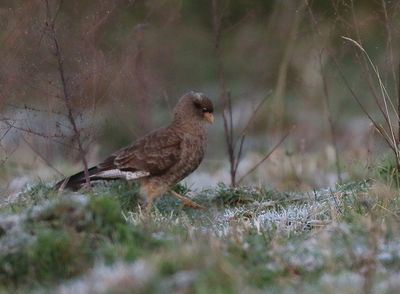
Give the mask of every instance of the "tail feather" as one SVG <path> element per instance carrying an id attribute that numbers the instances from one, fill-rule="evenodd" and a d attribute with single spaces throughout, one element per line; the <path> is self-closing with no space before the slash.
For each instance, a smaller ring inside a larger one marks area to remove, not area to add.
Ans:
<path id="1" fill-rule="evenodd" d="M 149 176 L 151 174 L 146 171 L 140 171 L 136 170 L 130 171 L 125 171 L 115 168 L 110 169 L 96 166 L 88 169 L 89 174 L 89 178 L 91 181 L 104 180 L 108 181 L 113 180 L 122 179 L 129 180 L 133 180 Z M 63 179 L 55 184 L 54 188 L 61 191 L 65 189 L 69 189 L 75 191 L 80 189 L 86 182 L 85 173 L 82 171 L 69 177 Z"/>
<path id="2" fill-rule="evenodd" d="M 81 188 L 82 186 L 86 181 L 84 170 L 69 177 L 67 177 L 61 180 L 55 184 L 54 188 L 58 190 L 61 188 L 63 190 L 64 188 L 69 189 L 75 191 Z M 100 171 L 99 170 L 97 166 L 93 167 L 88 169 L 88 170 L 90 178 L 93 179 L 91 176 L 96 174 Z"/>

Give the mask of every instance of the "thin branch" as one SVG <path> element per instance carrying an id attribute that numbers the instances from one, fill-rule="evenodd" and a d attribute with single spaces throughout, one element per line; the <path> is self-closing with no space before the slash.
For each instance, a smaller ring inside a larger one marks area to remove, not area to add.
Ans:
<path id="1" fill-rule="evenodd" d="M 232 135 L 233 137 L 232 122 L 232 108 L 227 106 L 231 103 L 231 98 L 229 94 L 226 89 L 225 79 L 222 60 L 220 44 L 221 38 L 221 33 L 223 13 L 220 13 L 218 7 L 217 0 L 213 0 L 212 3 L 212 8 L 211 8 L 213 24 L 214 42 L 214 46 L 216 58 L 218 72 L 219 84 L 219 98 L 222 103 L 222 116 L 223 120 L 225 141 L 229 159 L 230 166 L 231 182 L 232 187 L 236 184 L 235 177 L 234 169 L 235 165 L 235 159 L 233 142 Z M 226 112 L 227 108 L 228 110 L 229 122 Z"/>
<path id="2" fill-rule="evenodd" d="M 327 112 L 327 117 L 331 136 L 332 144 L 334 148 L 335 156 L 335 162 L 337 175 L 339 183 L 342 183 L 340 162 L 338 146 L 336 138 L 336 132 L 335 125 L 333 120 L 331 107 L 330 102 L 330 98 L 328 88 L 328 83 L 325 68 L 323 62 L 323 55 L 324 47 L 319 52 L 318 56 L 319 66 L 320 70 L 324 96 L 325 104 Z M 316 35 L 318 35 L 322 40 L 322 34 L 319 28 L 317 21 L 314 16 L 314 14 L 308 1 L 309 0 L 305 0 L 306 5 L 308 9 L 313 29 Z"/>
<path id="3" fill-rule="evenodd" d="M 381 110 L 382 114 L 386 119 L 390 132 L 390 136 L 388 141 L 392 140 L 392 144 L 390 144 L 392 148 L 395 153 L 397 161 L 399 161 L 400 155 L 397 142 L 395 136 L 392 123 L 390 118 L 390 114 L 387 105 L 387 100 L 388 100 L 396 116 L 398 122 L 400 120 L 399 115 L 389 96 L 385 86 L 382 81 L 380 75 L 378 68 L 374 64 L 365 49 L 356 41 L 350 38 L 342 36 L 343 39 L 349 41 L 360 50 L 364 54 L 373 70 L 378 80 L 381 91 L 383 102 L 384 102 L 385 110 Z"/>
<path id="4" fill-rule="evenodd" d="M 256 115 L 264 103 L 270 95 L 269 92 L 259 103 L 244 127 L 238 136 L 235 136 L 234 131 L 232 98 L 230 92 L 226 89 L 226 85 L 223 67 L 221 45 L 222 21 L 227 9 L 227 6 L 221 9 L 218 6 L 218 0 L 213 0 L 211 9 L 212 15 L 214 38 L 214 44 L 219 80 L 219 98 L 222 103 L 222 114 L 225 140 L 230 168 L 230 173 L 231 185 L 234 186 L 237 184 L 236 178 L 239 165 L 242 157 L 244 144 L 247 132 L 254 120 Z M 225 2 L 226 6 L 229 2 Z"/>
<path id="5" fill-rule="evenodd" d="M 88 164 L 85 156 L 85 152 L 82 143 L 80 131 L 76 123 L 75 118 L 73 114 L 73 107 L 71 102 L 71 98 L 65 77 L 65 73 L 62 54 L 60 46 L 55 29 L 55 22 L 59 12 L 61 8 L 62 1 L 61 1 L 53 18 L 51 18 L 51 13 L 49 4 L 49 0 L 45 0 L 46 8 L 46 12 L 47 18 L 46 25 L 49 27 L 55 51 L 54 52 L 58 65 L 58 71 L 63 93 L 64 102 L 67 109 L 68 117 L 70 123 L 72 127 L 74 133 L 74 137 L 78 145 L 79 154 L 84 167 L 84 171 L 86 183 L 86 185 L 89 189 L 90 185 L 90 178 L 88 170 Z"/>
<path id="6" fill-rule="evenodd" d="M 282 128 L 283 120 L 283 116 L 285 108 L 285 103 L 284 99 L 287 86 L 288 74 L 290 63 L 296 44 L 297 34 L 301 23 L 303 11 L 305 6 L 303 1 L 298 3 L 293 11 L 293 19 L 286 38 L 287 41 L 283 50 L 283 54 L 279 66 L 278 70 L 276 83 L 275 88 L 275 94 L 272 103 L 277 117 L 273 119 L 275 119 L 275 126 L 278 130 Z M 294 1 L 287 3 L 293 3 Z"/>
<path id="7" fill-rule="evenodd" d="M 234 132 L 233 123 L 233 116 L 232 101 L 230 92 L 227 93 L 228 97 L 228 102 L 229 120 L 229 127 L 230 133 L 229 131 L 230 142 L 229 140 L 230 145 L 233 145 Z"/>
<path id="8" fill-rule="evenodd" d="M 400 111 L 399 102 L 397 108 L 394 105 L 387 90 L 380 77 L 378 67 L 373 64 L 367 53 L 361 45 L 361 38 L 356 20 L 353 0 L 351 0 L 351 9 L 354 25 L 359 43 L 354 45 L 359 48 L 362 53 L 361 55 L 364 61 L 362 64 L 367 75 L 368 86 L 370 87 L 372 93 L 376 103 L 384 119 L 386 124 L 390 131 L 390 136 L 384 131 L 387 137 L 383 135 L 390 148 L 392 149 L 395 155 L 398 169 L 400 170 L 400 152 L 399 148 L 400 134 L 400 122 L 399 115 Z M 396 76 L 394 68 L 394 64 L 392 48 L 392 36 L 389 24 L 389 18 L 387 12 L 386 4 L 384 0 L 381 1 L 385 19 L 387 38 L 387 48 L 390 54 L 391 67 L 393 79 L 396 89 Z M 368 65 L 372 68 L 379 83 L 381 95 L 385 108 L 384 110 L 379 102 L 378 96 L 375 91 L 373 79 Z M 387 105 L 388 100 L 398 122 L 399 130 L 396 137 L 390 117 L 391 117 Z M 359 57 L 358 51 L 356 51 L 356 56 Z M 383 130 L 378 130 L 381 135 Z"/>
<path id="9" fill-rule="evenodd" d="M 377 130 L 382 136 L 389 146 L 393 151 L 396 155 L 396 151 L 394 150 L 390 141 L 384 134 L 382 131 L 383 128 L 376 122 L 368 112 L 364 106 L 361 102 L 359 98 L 352 88 L 344 74 L 336 58 L 336 57 L 333 56 L 333 60 L 334 64 L 338 71 L 340 76 L 344 83 L 346 87 L 349 91 L 351 95 L 356 102 L 359 106 L 362 111 L 368 118 Z"/>
<path id="10" fill-rule="evenodd" d="M 250 174 L 256 170 L 264 161 L 268 159 L 275 150 L 283 143 L 293 130 L 294 130 L 295 126 L 293 126 L 278 142 L 263 158 L 248 171 L 236 182 L 239 183 Z"/>
<path id="11" fill-rule="evenodd" d="M 233 115 L 231 97 L 229 93 L 228 94 L 227 98 L 228 102 L 228 112 L 229 122 L 226 118 L 226 123 L 227 127 L 226 132 L 226 142 L 227 146 L 230 165 L 231 183 L 234 187 L 236 184 L 236 178 L 235 167 L 237 160 L 235 157 L 235 147 L 233 143 Z"/>
<path id="12" fill-rule="evenodd" d="M 11 126 L 8 126 L 7 130 L 2 134 L 0 138 L 0 143 L 2 141 L 12 128 Z"/>
<path id="13" fill-rule="evenodd" d="M 55 138 L 66 138 L 62 135 L 58 134 L 47 134 L 37 131 L 34 130 L 30 128 L 25 128 L 17 126 L 13 124 L 8 121 L 4 121 L 5 124 L 10 127 L 22 132 L 32 134 L 36 136 L 41 137 L 46 139 Z"/>
<path id="14" fill-rule="evenodd" d="M 387 49 L 389 52 L 389 61 L 393 80 L 395 89 L 395 92 L 398 92 L 400 90 L 396 82 L 397 81 L 395 64 L 393 50 L 393 42 L 392 31 L 390 26 L 390 22 L 387 9 L 386 2 L 385 0 L 381 0 L 382 9 L 383 9 L 384 20 L 387 38 Z"/>
<path id="15" fill-rule="evenodd" d="M 272 91 L 271 89 L 262 100 L 258 103 L 256 107 L 253 111 L 246 125 L 242 130 L 236 140 L 234 144 L 236 145 L 237 141 L 243 137 L 245 135 L 246 135 L 248 130 L 254 121 L 254 118 L 255 120 L 257 114 L 267 100 L 271 97 Z"/>
<path id="16" fill-rule="evenodd" d="M 232 142 L 232 145 L 235 150 L 239 140 L 240 140 L 238 152 L 234 158 L 233 172 L 234 176 L 233 177 L 236 181 L 236 177 L 240 161 L 241 161 L 243 150 L 244 143 L 246 138 L 247 132 L 249 128 L 252 124 L 257 114 L 267 99 L 269 98 L 272 91 L 271 91 L 261 100 L 253 111 L 246 125 L 242 130 L 239 136 L 236 137 L 235 142 Z M 233 128 L 233 126 L 231 123 L 231 128 Z"/>
<path id="17" fill-rule="evenodd" d="M 55 111 L 48 111 L 36 108 L 32 106 L 25 104 L 23 106 L 19 106 L 14 104 L 9 103 L 5 103 L 4 105 L 18 110 L 22 110 L 26 111 L 42 113 L 49 113 L 49 112 L 56 115 L 65 116 L 65 114 L 61 112 Z"/>
<path id="18" fill-rule="evenodd" d="M 44 156 L 37 150 L 36 149 L 23 135 L 22 138 L 23 140 L 29 148 L 47 165 L 49 167 L 61 176 L 64 177 L 64 174 L 62 173 L 50 163 L 48 159 Z"/>
<path id="19" fill-rule="evenodd" d="M 399 61 L 398 70 L 398 85 L 397 90 L 398 88 L 398 98 L 397 96 L 398 100 L 397 105 L 398 109 L 398 113 L 400 113 L 400 63 Z M 400 118 L 398 121 L 398 142 L 400 142 Z M 399 163 L 399 165 L 398 167 L 400 171 L 400 161 Z"/>
<path id="20" fill-rule="evenodd" d="M 383 109 L 379 100 L 379 98 L 375 88 L 375 84 L 371 73 L 370 68 L 368 65 L 369 62 L 366 55 L 365 54 L 361 54 L 356 49 L 355 54 L 355 55 L 363 68 L 364 69 L 363 73 L 366 75 L 367 79 L 367 83 L 376 104 L 382 114 L 387 125 L 389 125 L 389 121 L 387 115 L 386 117 L 385 112 Z M 358 24 L 356 20 L 356 15 L 354 7 L 354 1 L 352 0 L 350 2 L 350 8 L 352 16 L 353 25 L 354 29 L 358 42 L 356 46 L 358 45 L 362 48 L 361 44 L 362 44 L 360 31 L 359 28 Z M 347 24 L 347 26 L 352 26 L 349 24 Z M 360 61 L 363 60 L 363 62 Z"/>
<path id="21" fill-rule="evenodd" d="M 237 172 L 238 168 L 242 155 L 243 147 L 246 136 L 245 134 L 241 136 L 239 148 L 236 159 L 236 162 L 234 167 L 235 175 Z"/>

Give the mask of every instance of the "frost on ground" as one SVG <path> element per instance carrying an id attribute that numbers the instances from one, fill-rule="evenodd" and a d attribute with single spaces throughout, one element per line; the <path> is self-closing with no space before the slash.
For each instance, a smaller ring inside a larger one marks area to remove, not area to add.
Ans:
<path id="1" fill-rule="evenodd" d="M 107 266 L 103 264 L 96 265 L 89 273 L 85 274 L 82 278 L 63 284 L 59 287 L 57 292 L 60 294 L 85 293 L 110 293 L 110 290 L 114 290 L 118 293 L 122 293 L 127 289 L 134 289 L 138 292 L 142 291 L 145 284 L 149 282 L 154 270 L 144 261 L 140 260 L 130 264 L 118 262 L 110 266 Z"/>
<path id="2" fill-rule="evenodd" d="M 187 187 L 177 186 L 177 191 L 185 193 L 209 209 L 203 210 L 186 209 L 175 199 L 167 196 L 159 199 L 149 216 L 139 209 L 137 198 L 137 186 L 121 183 L 98 187 L 84 194 L 69 194 L 60 197 L 42 184 L 21 193 L 18 199 L 1 207 L 0 228 L 0 289 L 6 291 L 33 289 L 45 289 L 62 293 L 91 293 L 198 292 L 216 291 L 223 292 L 262 292 L 266 290 L 278 292 L 295 292 L 300 287 L 306 292 L 333 292 L 352 293 L 369 292 L 391 293 L 399 287 L 400 241 L 398 230 L 399 198 L 396 192 L 376 188 L 376 184 L 364 181 L 340 186 L 336 188 L 305 193 L 285 193 L 258 187 L 242 187 L 232 188 L 221 184 L 214 188 L 196 192 L 188 191 Z"/>

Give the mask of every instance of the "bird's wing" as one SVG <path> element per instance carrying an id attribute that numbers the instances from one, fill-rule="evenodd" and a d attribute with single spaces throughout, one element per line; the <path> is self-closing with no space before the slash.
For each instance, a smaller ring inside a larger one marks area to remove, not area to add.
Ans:
<path id="1" fill-rule="evenodd" d="M 152 175 L 159 175 L 163 173 L 179 161 L 181 150 L 181 138 L 173 129 L 167 128 L 163 128 L 154 131 L 139 139 L 129 146 L 116 152 L 98 166 L 99 170 L 103 170 L 103 171 L 116 169 L 125 172 L 132 172 L 138 177 Z"/>
<path id="2" fill-rule="evenodd" d="M 167 128 L 163 128 L 154 131 L 139 139 L 129 146 L 118 151 L 113 154 L 104 161 L 88 170 L 90 180 L 112 180 L 122 178 L 122 179 L 131 180 L 153 175 L 161 175 L 178 162 L 181 155 L 181 137 L 173 129 Z M 58 189 L 70 188 L 77 191 L 85 182 L 85 176 L 83 171 L 58 182 L 55 187 Z"/>

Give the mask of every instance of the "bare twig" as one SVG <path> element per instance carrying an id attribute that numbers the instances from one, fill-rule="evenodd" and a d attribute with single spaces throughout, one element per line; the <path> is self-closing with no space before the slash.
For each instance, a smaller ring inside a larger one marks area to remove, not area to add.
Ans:
<path id="1" fill-rule="evenodd" d="M 389 137 L 386 135 L 384 130 L 381 125 L 380 126 L 377 122 L 366 109 L 355 92 L 354 91 L 348 81 L 336 59 L 337 58 L 333 58 L 334 63 L 336 67 L 338 70 L 340 76 L 344 83 L 346 87 L 349 91 L 354 100 L 356 101 L 362 111 L 368 118 L 374 126 L 379 133 L 384 139 L 391 149 L 395 152 L 395 150 L 393 147 Z"/>
<path id="2" fill-rule="evenodd" d="M 33 112 L 42 113 L 49 113 L 49 111 L 47 110 L 39 109 L 29 105 L 25 104 L 23 106 L 19 106 L 11 103 L 5 103 L 4 105 L 8 107 L 13 108 L 17 110 Z M 52 110 L 51 113 L 56 115 L 65 116 L 65 114 L 61 112 Z"/>
<path id="3" fill-rule="evenodd" d="M 1 135 L 0 139 L 0 143 L 10 131 L 12 128 L 13 127 L 9 126 L 8 127 L 5 132 Z"/>
<path id="4" fill-rule="evenodd" d="M 133 56 L 132 65 L 133 73 L 132 71 L 133 81 L 135 84 L 135 89 L 138 94 L 135 96 L 138 101 L 136 102 L 141 105 L 140 111 L 137 113 L 139 126 L 142 130 L 151 128 L 150 114 L 149 116 L 151 105 L 151 96 L 149 93 L 149 89 L 148 84 L 146 79 L 144 45 L 146 24 L 140 24 L 135 26 L 136 51 Z"/>
<path id="5" fill-rule="evenodd" d="M 62 173 L 56 168 L 52 165 L 50 161 L 37 150 L 23 135 L 22 138 L 23 140 L 30 149 L 49 167 L 61 176 L 64 177 L 63 173 Z"/>
<path id="6" fill-rule="evenodd" d="M 270 97 L 271 92 L 269 93 L 261 100 L 253 111 L 249 119 L 239 135 L 235 137 L 233 122 L 233 110 L 231 93 L 226 89 L 226 85 L 223 67 L 221 48 L 220 47 L 222 27 L 222 22 L 224 14 L 223 12 L 226 8 L 226 7 L 220 11 L 216 0 L 212 0 L 212 7 L 213 25 L 214 33 L 214 45 L 216 56 L 219 79 L 219 92 L 220 90 L 219 98 L 223 107 L 222 112 L 225 140 L 230 168 L 230 175 L 231 185 L 235 187 L 238 182 L 236 179 L 239 166 L 242 157 L 244 144 L 248 130 L 254 121 L 254 119 L 266 100 Z"/>
<path id="7" fill-rule="evenodd" d="M 355 14 L 354 5 L 354 0 L 349 0 L 349 6 L 352 14 L 353 26 L 357 37 L 357 41 L 348 37 L 341 37 L 345 40 L 351 43 L 355 49 L 355 54 L 364 70 L 366 77 L 367 84 L 378 108 L 384 120 L 386 128 L 377 122 L 364 106 L 360 99 L 352 88 L 341 67 L 336 56 L 331 52 L 330 48 L 326 48 L 332 60 L 334 65 L 337 69 L 341 78 L 352 97 L 356 102 L 362 111 L 367 117 L 395 155 L 397 165 L 397 169 L 400 169 L 400 152 L 399 148 L 400 134 L 399 130 L 396 135 L 394 129 L 394 125 L 391 118 L 394 115 L 397 120 L 397 126 L 400 130 L 400 121 L 399 117 L 400 109 L 400 98 L 398 100 L 397 109 L 392 101 L 384 83 L 383 83 L 378 69 L 372 61 L 367 52 L 362 45 L 360 34 Z M 377 93 L 375 85 L 377 83 L 380 91 L 380 95 Z M 386 23 L 388 20 L 388 15 L 385 15 Z M 386 6 L 382 9 L 386 10 Z M 345 23 L 349 28 L 349 24 Z M 380 104 L 382 100 L 383 106 Z M 398 95 L 400 97 L 400 91 Z"/>
<path id="8" fill-rule="evenodd" d="M 228 151 L 230 165 L 231 183 L 234 187 L 236 184 L 236 174 L 235 165 L 236 167 L 238 161 L 236 157 L 235 150 L 235 146 L 233 143 L 234 138 L 232 137 L 234 136 L 233 129 L 233 114 L 231 97 L 230 92 L 227 93 L 228 103 L 228 114 L 229 122 L 227 118 L 227 130 L 226 139 Z"/>
<path id="9" fill-rule="evenodd" d="M 335 55 L 331 54 L 332 61 L 337 69 L 339 74 L 345 85 L 348 90 L 353 98 L 359 106 L 362 111 L 368 118 L 374 126 L 375 128 L 385 141 L 390 149 L 394 152 L 397 162 L 399 168 L 399 161 L 397 155 L 398 154 L 397 149 L 396 142 L 393 142 L 390 137 L 382 126 L 374 119 L 361 102 L 361 101 L 355 92 L 352 88 L 349 82 L 343 72 Z M 362 46 L 358 43 L 351 39 L 350 39 L 353 44 L 357 46 Z M 380 108 L 381 112 L 385 115 L 384 111 Z"/>
<path id="10" fill-rule="evenodd" d="M 39 131 L 34 130 L 30 127 L 26 128 L 20 127 L 11 122 L 13 120 L 9 119 L 2 119 L 1 121 L 9 127 L 16 130 L 39 137 L 46 139 L 51 139 L 56 143 L 70 148 L 78 150 L 75 147 L 68 144 L 58 139 L 64 139 L 65 137 L 64 135 L 58 134 L 49 134 L 43 133 Z"/>
<path id="11" fill-rule="evenodd" d="M 72 127 L 75 139 L 78 145 L 79 155 L 84 167 L 84 171 L 86 183 L 86 185 L 89 189 L 90 185 L 90 179 L 88 169 L 88 164 L 86 159 L 85 152 L 81 138 L 81 134 L 76 122 L 73 112 L 73 107 L 69 90 L 65 76 L 65 71 L 64 67 L 63 58 L 60 45 L 55 28 L 55 23 L 59 12 L 61 7 L 62 1 L 61 1 L 53 17 L 51 13 L 49 2 L 48 0 L 45 0 L 46 10 L 46 24 L 50 32 L 54 47 L 54 54 L 57 60 L 58 66 L 58 71 L 63 94 L 63 98 L 67 111 L 68 115 L 68 119 Z"/>
<path id="12" fill-rule="evenodd" d="M 240 141 L 239 149 L 237 155 L 236 161 L 234 166 L 234 170 L 235 178 L 236 180 L 236 176 L 239 164 L 242 156 L 243 146 L 246 136 L 244 133 L 240 138 L 241 138 Z"/>
<path id="13" fill-rule="evenodd" d="M 336 134 L 335 125 L 333 121 L 332 112 L 330 102 L 329 92 L 328 87 L 328 83 L 325 68 L 323 62 L 323 53 L 324 47 L 319 52 L 318 57 L 319 65 L 323 87 L 325 105 L 327 112 L 327 117 L 331 136 L 332 144 L 334 148 L 335 156 L 335 162 L 338 181 L 340 183 L 342 183 L 340 162 L 338 146 L 336 138 Z M 314 16 L 314 14 L 308 1 L 309 0 L 305 0 L 306 5 L 308 9 L 313 29 L 320 39 L 322 39 L 322 34 L 319 28 L 317 21 Z"/>
<path id="14" fill-rule="evenodd" d="M 217 0 L 213 0 L 212 3 L 213 28 L 214 36 L 214 45 L 216 56 L 217 66 L 218 70 L 219 86 L 219 97 L 222 103 L 223 110 L 222 113 L 224 125 L 224 130 L 228 139 L 229 137 L 229 132 L 228 121 L 225 112 L 226 107 L 227 109 L 228 98 L 228 94 L 226 90 L 225 79 L 223 68 L 221 53 L 220 44 L 221 32 L 222 18 L 223 16 L 218 10 Z"/>
<path id="15" fill-rule="evenodd" d="M 384 84 L 382 81 L 378 68 L 373 63 L 371 59 L 366 51 L 359 43 L 352 39 L 347 37 L 341 37 L 350 42 L 360 50 L 366 57 L 370 66 L 371 66 L 375 74 L 377 80 L 381 89 L 381 93 L 385 108 L 381 113 L 386 119 L 390 133 L 388 134 L 382 127 L 377 130 L 382 134 L 383 132 L 385 138 L 386 136 L 386 140 L 391 148 L 395 154 L 398 167 L 400 169 L 400 153 L 399 149 L 398 142 L 394 133 L 393 124 L 390 117 L 391 117 L 388 107 L 387 103 L 388 101 L 392 109 L 395 114 L 397 121 L 399 121 L 399 114 L 397 110 L 391 100 Z M 371 121 L 371 116 L 369 115 Z"/>
<path id="16" fill-rule="evenodd" d="M 223 14 L 219 10 L 217 0 L 213 0 L 212 3 L 213 30 L 214 34 L 214 45 L 216 57 L 218 71 L 219 81 L 219 98 L 222 103 L 222 115 L 223 119 L 225 140 L 227 149 L 228 157 L 230 165 L 231 185 L 235 186 L 236 182 L 235 177 L 236 173 L 235 172 L 236 161 L 233 140 L 232 111 L 231 98 L 230 94 L 226 89 L 225 78 L 224 73 L 220 46 L 222 23 Z M 228 116 L 227 118 L 226 109 L 228 109 Z"/>
<path id="17" fill-rule="evenodd" d="M 275 92 L 273 100 L 273 106 L 276 116 L 274 119 L 277 128 L 281 129 L 283 122 L 283 116 L 285 107 L 284 102 L 285 93 L 287 85 L 287 80 L 289 64 L 295 48 L 295 43 L 297 38 L 297 34 L 301 21 L 302 14 L 305 6 L 303 1 L 299 1 L 299 4 L 295 3 L 296 7 L 293 10 L 294 16 L 287 39 L 286 45 L 284 49 L 283 56 L 279 66 L 276 84 L 275 88 Z"/>
<path id="18" fill-rule="evenodd" d="M 253 123 L 258 113 L 266 101 L 271 97 L 272 91 L 270 90 L 265 96 L 264 98 L 260 100 L 260 101 L 255 108 L 252 113 L 249 120 L 248 120 L 246 125 L 240 133 L 236 140 L 235 144 L 237 143 L 237 139 L 238 141 L 243 136 L 247 134 L 248 130 Z"/>
<path id="19" fill-rule="evenodd" d="M 385 112 L 380 102 L 379 94 L 377 92 L 375 85 L 374 79 L 369 67 L 367 58 L 364 54 L 360 54 L 360 50 L 355 50 L 355 55 L 359 63 L 363 68 L 363 73 L 366 77 L 367 84 L 376 104 L 383 116 L 387 125 L 389 124 L 388 118 L 385 114 Z M 354 1 L 350 0 L 350 7 L 352 18 L 352 26 L 354 30 L 357 40 L 356 44 L 357 42 L 362 47 L 361 35 L 354 7 Z M 349 35 L 351 34 L 349 31 Z"/>
<path id="20" fill-rule="evenodd" d="M 362 46 L 358 24 L 356 21 L 354 6 L 354 1 L 350 0 L 354 26 L 358 42 L 351 40 L 357 49 L 356 54 L 359 60 L 363 60 L 364 61 L 359 63 L 362 65 L 367 76 L 367 82 L 373 96 L 381 114 L 384 119 L 386 128 L 389 129 L 389 135 L 384 127 L 380 126 L 382 128 L 377 130 L 380 134 L 384 133 L 383 137 L 393 152 L 395 156 L 398 170 L 400 170 L 400 152 L 399 147 L 400 137 L 400 123 L 399 112 L 400 108 L 398 104 L 396 108 L 380 76 L 377 66 L 374 65 L 365 49 Z M 382 0 L 381 5 L 383 10 L 385 27 L 386 31 L 387 39 L 386 45 L 389 56 L 387 59 L 391 63 L 390 66 L 395 90 L 397 86 L 396 79 L 395 66 L 393 54 L 392 34 L 389 23 L 390 19 L 387 11 L 386 2 Z M 398 123 L 394 124 L 391 120 L 391 114 L 388 108 L 388 102 Z M 381 93 L 378 95 L 375 89 L 376 80 L 378 83 L 379 89 Z M 398 127 L 399 129 L 395 134 L 394 128 Z M 380 101 L 384 102 L 382 106 Z M 372 73 L 370 70 L 372 67 Z"/>
<path id="21" fill-rule="evenodd" d="M 396 70 L 393 51 L 393 41 L 392 32 L 390 24 L 390 21 L 388 13 L 386 1 L 385 0 L 381 0 L 381 2 L 384 18 L 385 27 L 387 38 L 386 46 L 389 53 L 389 58 L 388 58 L 392 76 L 393 82 L 394 82 L 395 92 L 398 92 L 399 90 L 398 86 L 396 82 L 397 78 L 396 77 Z"/>
<path id="22" fill-rule="evenodd" d="M 296 127 L 294 126 L 281 138 L 267 154 L 256 164 L 240 178 L 237 182 L 238 183 L 239 183 L 250 174 L 256 170 L 264 161 L 268 159 L 275 150 L 283 143 L 293 130 Z"/>
<path id="23" fill-rule="evenodd" d="M 399 115 L 400 113 L 400 62 L 399 60 L 398 69 L 398 85 L 397 87 L 398 91 L 397 95 L 398 100 L 397 104 L 398 110 Z M 398 142 L 400 142 L 400 118 L 398 121 Z"/>

